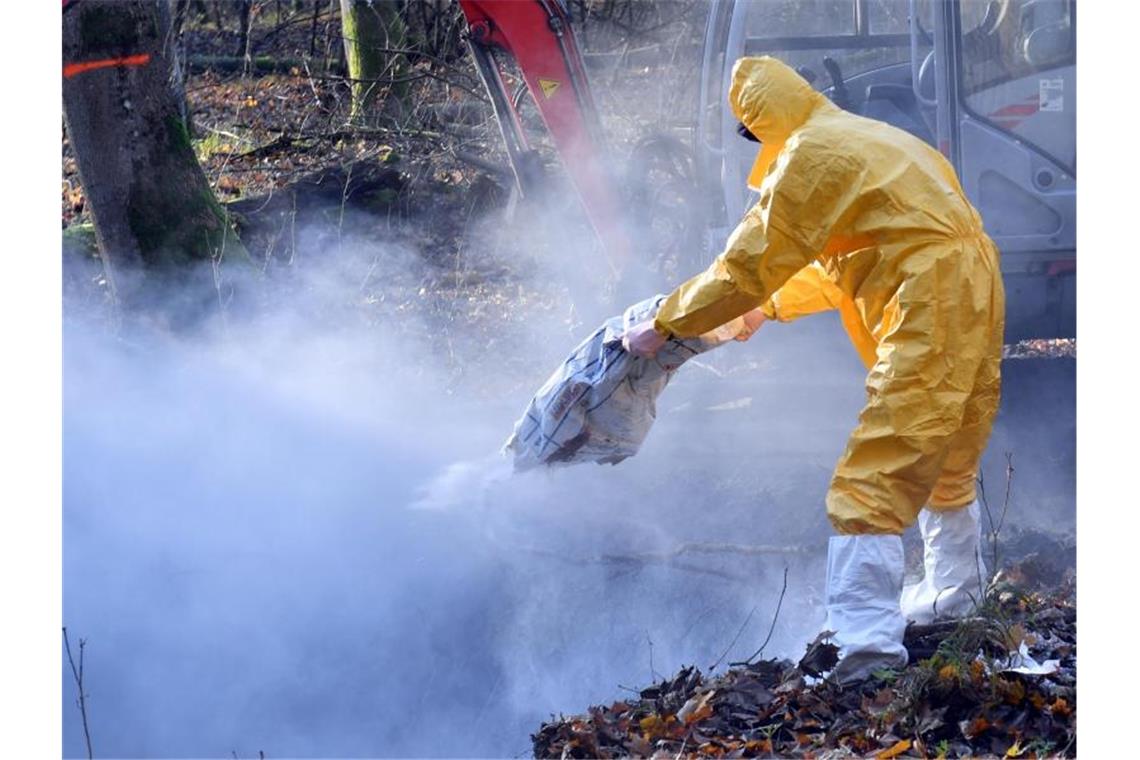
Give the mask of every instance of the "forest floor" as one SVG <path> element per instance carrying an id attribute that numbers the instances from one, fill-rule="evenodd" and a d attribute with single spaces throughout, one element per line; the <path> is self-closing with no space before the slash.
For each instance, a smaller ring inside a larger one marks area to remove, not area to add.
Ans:
<path id="1" fill-rule="evenodd" d="M 460 250 L 469 247 L 490 210 L 503 211 L 513 183 L 492 109 L 463 45 L 455 44 L 408 58 L 409 93 L 399 108 L 382 92 L 382 104 L 364 121 L 350 119 L 351 94 L 344 73 L 337 15 L 321 12 L 310 22 L 308 11 L 274 17 L 267 11 L 254 19 L 252 57 L 246 74 L 235 52 L 237 32 L 203 17 L 186 24 L 181 48 L 182 74 L 193 145 L 216 196 L 230 208 L 246 246 L 267 268 L 293 262 L 296 251 L 296 228 L 319 223 L 339 235 L 355 211 L 386 222 L 376 240 L 409 244 L 432 265 L 452 269 Z M 664 130 L 690 123 L 689 115 L 676 113 L 677 88 L 691 94 L 696 77 L 676 50 L 680 41 L 694 39 L 694 31 L 680 20 L 686 33 L 670 37 L 668 25 L 631 52 L 628 37 L 584 26 L 590 72 L 606 82 L 596 93 L 613 152 L 622 154 L 650 124 Z M 66 130 L 63 135 L 62 222 L 65 230 L 91 221 Z M 526 213 L 498 214 L 490 222 L 502 239 L 479 241 L 496 248 L 522 238 L 533 242 Z M 524 102 L 519 111 L 547 167 L 556 167 L 557 159 L 543 135 L 537 111 Z M 574 225 L 585 225 L 572 199 L 556 203 Z M 647 52 L 670 57 L 666 69 L 640 64 Z M 504 83 L 513 92 L 521 82 L 508 65 Z M 552 195 L 570 195 L 556 185 Z"/>
<path id="2" fill-rule="evenodd" d="M 911 662 L 900 671 L 881 671 L 862 683 L 842 688 L 826 677 L 835 660 L 835 647 L 821 637 L 810 644 L 800 662 L 755 658 L 749 663 L 735 663 L 719 675 L 692 667 L 605 705 L 592 706 L 583 714 L 551 719 L 532 736 L 535 757 L 623 757 L 686 758 L 795 757 L 799 758 L 900 757 L 947 758 L 974 757 L 1027 758 L 1076 756 L 1076 607 L 1072 549 L 1043 534 L 1020 533 L 1009 543 L 1012 551 L 1034 549 L 996 574 L 980 613 L 963 621 L 908 626 L 905 639 Z"/>

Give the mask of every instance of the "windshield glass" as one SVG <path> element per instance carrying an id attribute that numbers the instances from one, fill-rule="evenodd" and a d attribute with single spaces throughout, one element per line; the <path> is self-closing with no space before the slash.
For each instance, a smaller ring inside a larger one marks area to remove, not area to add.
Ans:
<path id="1" fill-rule="evenodd" d="M 959 4 L 961 29 L 961 89 L 964 103 L 970 113 L 1035 145 L 1071 171 L 1075 171 L 1076 54 L 1074 4 L 1071 0 L 964 0 Z"/>
<path id="2" fill-rule="evenodd" d="M 869 0 L 865 3 L 854 0 L 757 0 L 743 5 L 746 9 L 744 32 L 750 43 L 748 54 L 770 53 L 799 69 L 820 89 L 831 84 L 822 65 L 822 58 L 829 57 L 836 61 L 845 77 L 895 64 L 906 63 L 909 59 L 909 44 L 907 37 L 908 0 Z"/>
<path id="3" fill-rule="evenodd" d="M 752 3 L 749 7 L 746 33 L 751 36 L 770 37 L 832 35 L 855 33 L 854 0 L 767 0 L 763 2 Z"/>

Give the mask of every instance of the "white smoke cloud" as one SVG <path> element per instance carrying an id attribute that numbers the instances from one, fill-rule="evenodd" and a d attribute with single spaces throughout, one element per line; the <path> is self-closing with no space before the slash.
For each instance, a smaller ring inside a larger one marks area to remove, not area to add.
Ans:
<path id="1" fill-rule="evenodd" d="M 863 371 L 833 315 L 764 328 L 751 342 L 728 347 L 680 373 L 661 399 L 659 420 L 639 455 L 615 467 L 586 466 L 514 476 L 498 452 L 531 393 L 609 305 L 576 303 L 551 270 L 582 259 L 581 235 L 549 235 L 533 261 L 517 262 L 498 284 L 446 291 L 440 273 L 407 250 L 348 235 L 338 251 L 307 249 L 292 271 L 275 277 L 260 305 L 175 332 L 135 315 L 113 330 L 100 313 L 70 305 L 65 327 L 64 534 L 64 621 L 73 635 L 88 639 L 86 682 L 95 751 L 101 756 L 359 756 L 506 756 L 529 752 L 529 735 L 549 714 L 578 711 L 689 664 L 711 666 L 748 621 L 724 663 L 749 655 L 766 635 L 787 565 L 789 591 L 767 656 L 797 656 L 822 622 L 823 543 L 829 532 L 822 502 L 832 468 L 863 401 Z M 63 671 L 65 756 L 85 754 L 69 671 Z M 694 550 L 710 544 L 799 546 L 805 551 L 791 555 Z M 471 250 L 460 275 L 501 266 L 487 251 Z M 1051 520 L 1072 523 L 1072 504 L 1062 499 L 1046 507 Z M 999 445 L 1024 445 L 1017 426 L 999 421 Z M 1033 484 L 1032 450 L 1020 459 Z M 999 477 L 1002 448 L 986 464 Z"/>

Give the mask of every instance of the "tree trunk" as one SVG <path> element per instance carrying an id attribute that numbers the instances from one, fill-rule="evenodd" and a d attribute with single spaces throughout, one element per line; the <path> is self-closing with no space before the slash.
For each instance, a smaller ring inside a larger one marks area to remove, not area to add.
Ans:
<path id="1" fill-rule="evenodd" d="M 189 0 L 167 0 L 159 6 L 160 13 L 168 14 L 173 12 L 173 18 L 168 27 L 165 17 L 161 17 L 162 23 L 161 28 L 169 28 L 170 32 L 166 36 L 166 48 L 169 52 L 172 70 L 171 84 L 179 109 L 179 114 L 190 136 L 194 136 L 195 132 L 192 115 L 186 95 L 185 84 L 187 73 L 187 59 L 182 31 L 189 9 Z"/>
<path id="2" fill-rule="evenodd" d="M 371 118 L 374 104 L 379 94 L 387 88 L 390 108 L 401 109 L 408 93 L 406 57 L 389 51 L 405 48 L 406 32 L 396 0 L 340 0 L 341 4 L 343 35 L 348 75 L 352 82 L 351 120 L 355 123 L 367 122 Z"/>
<path id="3" fill-rule="evenodd" d="M 239 0 L 238 6 L 239 12 L 239 42 L 236 55 L 243 58 L 245 62 L 243 69 L 243 76 L 247 77 L 250 72 L 251 55 L 250 44 L 250 37 L 253 13 L 253 0 Z"/>
<path id="4" fill-rule="evenodd" d="M 333 38 L 332 27 L 335 21 L 336 10 L 340 0 L 328 0 L 328 8 L 329 16 L 324 25 L 324 48 L 323 52 L 325 69 L 329 70 L 331 63 L 330 57 L 333 44 Z M 343 55 L 343 44 L 338 47 Z"/>
<path id="5" fill-rule="evenodd" d="M 171 83 L 173 74 L 169 43 L 169 18 L 154 0 L 84 0 L 63 16 L 63 93 L 65 124 L 95 226 L 100 253 L 112 284 L 114 271 L 122 267 L 143 267 L 153 271 L 184 270 L 188 265 L 204 261 L 250 260 L 248 254 L 231 227 L 229 217 L 214 196 L 192 148 Z"/>
<path id="6" fill-rule="evenodd" d="M 315 59 L 317 51 L 317 35 L 319 10 L 320 4 L 319 0 L 314 0 L 313 13 L 311 20 L 310 45 L 309 56 Z"/>

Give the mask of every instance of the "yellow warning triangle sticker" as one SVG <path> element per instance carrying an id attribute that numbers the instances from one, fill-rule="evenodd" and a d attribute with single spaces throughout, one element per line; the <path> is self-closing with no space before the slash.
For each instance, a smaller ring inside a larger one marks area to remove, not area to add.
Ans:
<path id="1" fill-rule="evenodd" d="M 560 82 L 556 80 L 542 78 L 538 78 L 538 82 L 546 99 L 550 99 L 560 86 Z"/>

